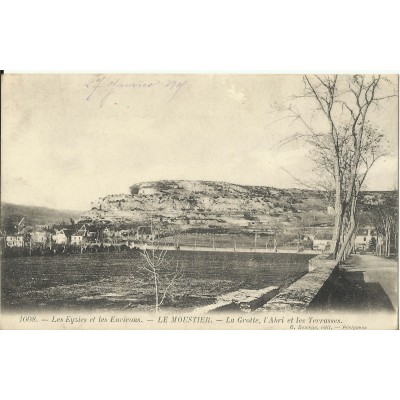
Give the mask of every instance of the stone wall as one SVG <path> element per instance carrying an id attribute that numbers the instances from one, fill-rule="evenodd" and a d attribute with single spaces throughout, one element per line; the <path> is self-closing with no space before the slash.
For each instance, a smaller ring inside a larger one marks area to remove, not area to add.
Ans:
<path id="1" fill-rule="evenodd" d="M 337 274 L 338 268 L 338 264 L 335 260 L 329 259 L 329 254 L 321 254 L 309 260 L 309 272 L 291 285 L 279 293 L 279 288 L 274 286 L 258 290 L 249 290 L 243 289 L 222 295 L 217 298 L 215 303 L 195 309 L 195 313 L 229 312 L 236 311 L 249 312 L 253 311 L 260 312 L 287 311 L 303 311 L 312 308 L 313 304 L 323 302 L 329 294 L 329 283 Z"/>
<path id="2" fill-rule="evenodd" d="M 336 263 L 336 261 L 329 258 L 330 254 L 326 253 L 324 253 L 316 256 L 309 260 L 309 272 L 312 272 L 314 269 L 323 265 L 331 265 L 335 263 Z"/>
<path id="3" fill-rule="evenodd" d="M 214 304 L 209 305 L 195 309 L 195 312 L 203 314 L 214 312 L 229 311 L 238 311 L 249 312 L 253 311 L 264 304 L 278 293 L 278 287 L 274 286 L 271 286 L 266 288 L 257 290 L 242 289 L 219 296 Z"/>
<path id="4" fill-rule="evenodd" d="M 321 254 L 309 261 L 309 272 L 286 289 L 281 292 L 264 305 L 260 310 L 265 312 L 282 311 L 296 312 L 300 311 L 304 311 L 311 307 L 313 302 L 325 294 L 324 286 L 327 285 L 332 276 L 336 274 L 338 270 L 338 262 L 330 259 L 328 254 Z"/>

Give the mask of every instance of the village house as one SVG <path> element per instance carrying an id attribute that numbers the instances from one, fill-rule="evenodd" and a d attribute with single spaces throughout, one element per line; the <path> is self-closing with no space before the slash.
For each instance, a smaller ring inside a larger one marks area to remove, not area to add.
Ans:
<path id="1" fill-rule="evenodd" d="M 71 241 L 71 237 L 73 233 L 73 230 L 71 229 L 63 228 L 65 229 L 56 230 L 56 232 L 54 236 L 55 243 L 61 245 L 66 245 L 70 243 Z"/>
<path id="2" fill-rule="evenodd" d="M 76 246 L 80 246 L 84 244 L 88 235 L 88 229 L 86 225 L 82 225 L 82 226 L 78 231 L 71 235 L 71 244 Z"/>
<path id="3" fill-rule="evenodd" d="M 30 240 L 31 244 L 37 245 L 41 245 L 45 246 L 46 244 L 49 240 L 49 236 L 46 231 L 34 231 L 30 233 Z"/>
<path id="4" fill-rule="evenodd" d="M 6 238 L 6 247 L 12 247 L 23 248 L 25 245 L 25 235 L 21 234 L 16 234 L 14 235 L 7 235 Z"/>
<path id="5" fill-rule="evenodd" d="M 83 224 L 80 229 L 71 235 L 71 244 L 80 246 L 86 243 L 101 243 L 106 239 L 112 236 L 112 232 L 108 228 L 104 228 L 93 225 Z"/>
<path id="6" fill-rule="evenodd" d="M 314 237 L 312 245 L 313 250 L 316 250 L 322 252 L 326 252 L 330 250 L 330 247 L 332 239 L 332 234 L 326 233 L 317 233 Z"/>
<path id="7" fill-rule="evenodd" d="M 373 227 L 369 226 L 365 226 L 367 227 L 359 228 L 357 231 L 354 243 L 354 247 L 356 251 L 366 251 L 369 247 L 370 241 L 374 238 L 376 241 L 377 237 L 376 231 Z"/>

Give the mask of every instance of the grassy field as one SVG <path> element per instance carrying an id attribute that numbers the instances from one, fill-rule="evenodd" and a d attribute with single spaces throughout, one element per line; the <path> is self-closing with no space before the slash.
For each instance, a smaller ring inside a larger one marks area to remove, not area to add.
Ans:
<path id="1" fill-rule="evenodd" d="M 68 309 L 82 310 L 134 308 L 140 310 L 152 310 L 154 303 L 154 287 L 151 277 L 145 268 L 145 261 L 139 252 L 123 252 L 119 253 L 77 254 L 49 257 L 19 257 L 2 260 L 2 310 L 31 309 L 53 310 Z M 182 269 L 182 275 L 168 292 L 164 306 L 176 309 L 186 309 L 212 303 L 216 296 L 243 288 L 250 289 L 258 289 L 274 285 L 285 286 L 304 275 L 308 270 L 308 261 L 313 255 L 297 254 L 274 254 L 170 251 L 166 256 L 170 263 L 163 273 L 171 274 L 177 265 Z M 166 287 L 161 284 L 161 291 Z"/>

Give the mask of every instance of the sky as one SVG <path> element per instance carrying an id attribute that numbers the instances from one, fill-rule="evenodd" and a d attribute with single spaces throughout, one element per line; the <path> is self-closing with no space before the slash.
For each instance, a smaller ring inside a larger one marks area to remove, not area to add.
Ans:
<path id="1" fill-rule="evenodd" d="M 275 104 L 293 102 L 292 96 L 302 93 L 303 83 L 301 75 L 225 75 L 221 74 L 187 75 L 102 75 L 56 74 L 19 75 L 2 75 L 2 123 L 1 194 L 2 202 L 84 211 L 98 198 L 111 194 L 129 193 L 129 186 L 139 182 L 165 179 L 214 180 L 249 185 L 263 185 L 283 188 L 302 187 L 295 178 L 310 180 L 314 178 L 313 165 L 308 156 L 310 149 L 300 143 L 280 147 L 278 143 L 298 128 L 275 111 Z M 372 113 L 372 117 L 384 134 L 388 142 L 389 154 L 377 162 L 366 180 L 365 188 L 371 190 L 392 190 L 397 188 L 398 110 L 397 97 L 382 101 Z M 397 76 L 388 76 L 391 90 L 397 92 Z M 310 99 L 308 106 L 316 108 Z M 315 121 L 320 117 L 316 111 Z"/>

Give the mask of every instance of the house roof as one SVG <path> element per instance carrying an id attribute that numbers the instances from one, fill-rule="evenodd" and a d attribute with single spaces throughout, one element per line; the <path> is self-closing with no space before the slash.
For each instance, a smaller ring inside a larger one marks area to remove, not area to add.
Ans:
<path id="1" fill-rule="evenodd" d="M 74 232 L 74 230 L 65 228 L 63 229 L 61 229 L 56 232 L 56 234 L 60 233 L 61 232 L 65 234 L 65 236 L 71 236 Z"/>
<path id="2" fill-rule="evenodd" d="M 368 226 L 364 227 L 359 227 L 356 232 L 356 235 L 359 236 L 367 236 L 368 234 L 368 230 L 375 231 L 376 231 L 376 229 Z"/>
<path id="3" fill-rule="evenodd" d="M 23 227 L 23 228 L 19 230 L 19 234 L 26 234 L 32 232 L 34 228 L 31 226 L 27 226 Z"/>

